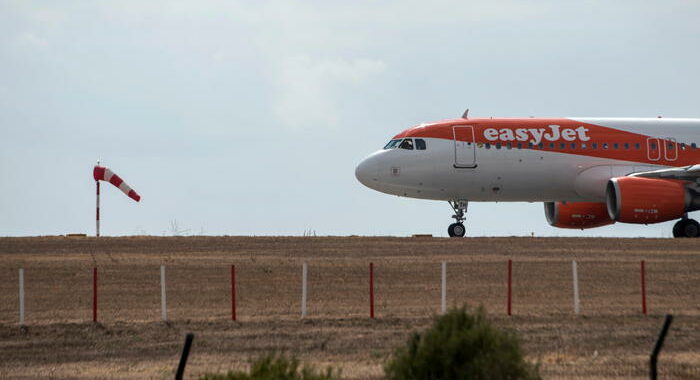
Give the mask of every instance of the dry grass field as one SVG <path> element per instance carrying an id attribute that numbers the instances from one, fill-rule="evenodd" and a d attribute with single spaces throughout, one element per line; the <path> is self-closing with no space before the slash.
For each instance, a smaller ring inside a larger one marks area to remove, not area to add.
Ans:
<path id="1" fill-rule="evenodd" d="M 530 361 L 537 362 L 545 378 L 645 378 L 648 356 L 666 312 L 676 316 L 660 360 L 661 378 L 700 378 L 700 242 L 695 240 L 562 238 L 469 238 L 465 239 L 333 237 L 157 237 L 87 238 L 40 237 L 36 238 L 0 238 L 0 378 L 172 378 L 186 331 L 196 334 L 186 374 L 192 379 L 205 372 L 245 367 L 251 358 L 273 350 L 294 353 L 316 366 L 330 365 L 341 368 L 345 379 L 380 379 L 383 364 L 394 348 L 404 343 L 411 332 L 428 326 L 440 307 L 440 261 L 448 261 L 448 304 L 484 305 L 492 319 L 500 326 L 517 330 Z M 368 319 L 368 262 L 375 262 L 377 320 Z M 21 266 L 25 272 L 26 304 L 26 330 L 18 326 L 18 270 Z M 167 266 L 168 322 L 160 321 L 159 265 Z M 571 260 L 578 261 L 582 313 L 574 316 L 572 303 Z M 300 320 L 302 262 L 309 264 L 309 317 Z M 641 315 L 639 260 L 646 259 L 649 316 Z M 238 322 L 230 321 L 230 264 L 237 267 Z M 91 323 L 92 267 L 99 270 L 99 324 Z M 513 317 L 506 316 L 506 260 L 513 259 Z"/>

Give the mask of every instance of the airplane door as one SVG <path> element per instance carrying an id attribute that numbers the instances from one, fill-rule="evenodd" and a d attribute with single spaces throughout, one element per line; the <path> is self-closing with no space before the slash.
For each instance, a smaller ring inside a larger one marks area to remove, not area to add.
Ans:
<path id="1" fill-rule="evenodd" d="M 472 168 L 476 167 L 475 146 L 474 131 L 473 126 L 453 126 L 453 132 L 455 155 L 454 167 L 459 168 Z"/>
<path id="2" fill-rule="evenodd" d="M 651 161 L 656 161 L 660 160 L 661 156 L 661 148 L 660 143 L 658 138 L 648 138 L 647 141 L 647 151 L 648 159 Z"/>
<path id="3" fill-rule="evenodd" d="M 675 161 L 678 157 L 678 148 L 677 143 L 675 139 L 670 137 L 666 139 L 664 149 L 664 156 L 667 161 Z"/>

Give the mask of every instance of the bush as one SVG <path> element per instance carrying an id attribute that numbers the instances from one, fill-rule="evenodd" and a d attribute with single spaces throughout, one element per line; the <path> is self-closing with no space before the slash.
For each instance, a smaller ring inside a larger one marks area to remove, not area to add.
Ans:
<path id="1" fill-rule="evenodd" d="M 335 380 L 339 377 L 332 368 L 328 367 L 325 372 L 317 372 L 313 367 L 306 365 L 300 367 L 300 363 L 298 359 L 294 358 L 288 358 L 282 355 L 276 355 L 272 354 L 260 358 L 252 363 L 249 373 L 242 371 L 230 371 L 225 374 L 206 374 L 199 379 L 202 380 Z"/>
<path id="2" fill-rule="evenodd" d="M 537 368 L 523 360 L 517 336 L 513 333 L 498 329 L 487 320 L 483 308 L 479 308 L 474 314 L 468 314 L 465 306 L 437 318 L 429 329 L 421 333 L 415 333 L 409 338 L 407 346 L 397 349 L 385 368 L 386 377 L 390 380 L 443 379 L 540 379 Z"/>

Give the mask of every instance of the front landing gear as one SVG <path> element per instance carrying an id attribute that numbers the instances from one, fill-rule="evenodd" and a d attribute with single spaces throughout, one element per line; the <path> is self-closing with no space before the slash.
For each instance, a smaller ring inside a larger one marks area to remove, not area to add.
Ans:
<path id="1" fill-rule="evenodd" d="M 695 238 L 700 236 L 700 224 L 696 221 L 692 219 L 684 218 L 676 223 L 673 228 L 673 236 L 676 238 Z"/>
<path id="2" fill-rule="evenodd" d="M 448 228 L 448 235 L 451 237 L 462 237 L 465 235 L 466 229 L 463 223 L 465 219 L 465 215 L 467 210 L 468 202 L 465 200 L 458 200 L 456 201 L 449 201 L 450 206 L 451 206 L 456 214 L 451 217 L 455 219 L 456 223 L 451 224 Z"/>
<path id="3" fill-rule="evenodd" d="M 464 236 L 466 231 L 465 226 L 461 223 L 452 223 L 448 228 L 448 233 L 450 237 L 462 237 Z"/>

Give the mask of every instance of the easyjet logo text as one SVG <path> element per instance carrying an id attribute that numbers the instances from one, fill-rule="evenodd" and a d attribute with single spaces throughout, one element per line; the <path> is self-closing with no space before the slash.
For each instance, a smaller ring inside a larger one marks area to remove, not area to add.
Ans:
<path id="1" fill-rule="evenodd" d="M 544 140 L 551 141 L 556 141 L 562 139 L 566 141 L 576 141 L 574 140 L 587 141 L 591 139 L 587 135 L 588 129 L 582 126 L 577 128 L 562 128 L 558 125 L 550 125 L 546 128 L 522 128 L 512 129 L 504 128 L 502 129 L 488 128 L 484 130 L 484 137 L 490 141 L 528 141 L 534 144 L 538 144 Z"/>

